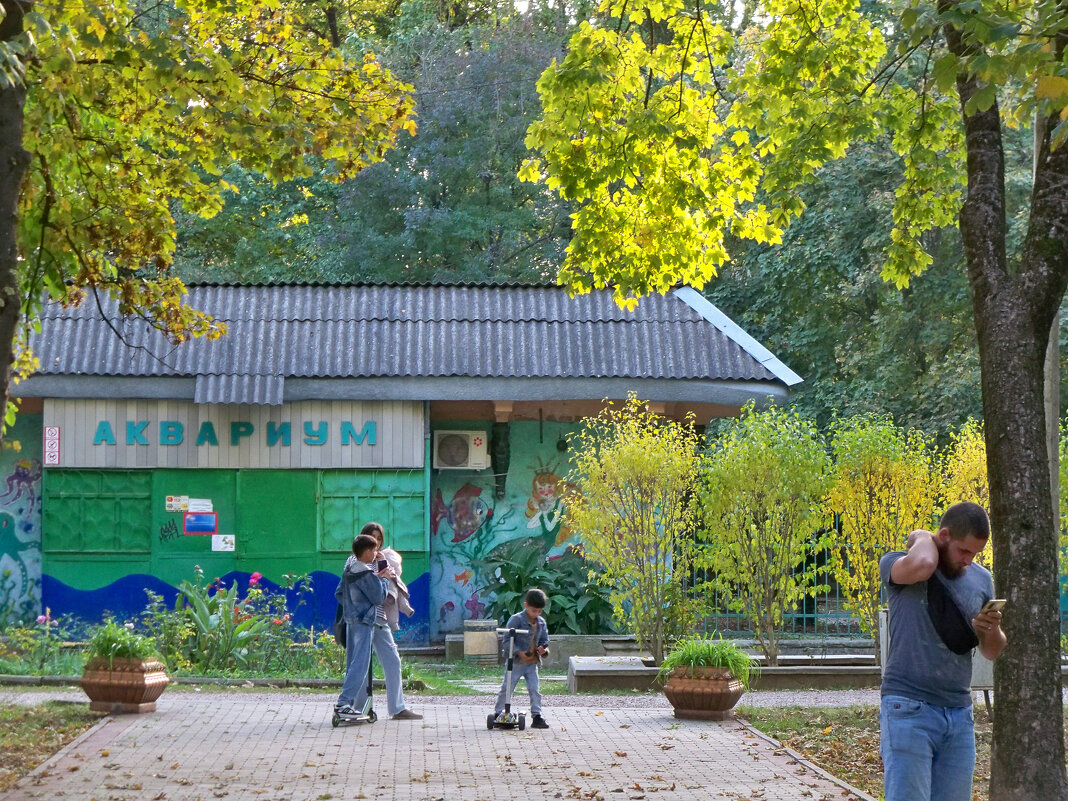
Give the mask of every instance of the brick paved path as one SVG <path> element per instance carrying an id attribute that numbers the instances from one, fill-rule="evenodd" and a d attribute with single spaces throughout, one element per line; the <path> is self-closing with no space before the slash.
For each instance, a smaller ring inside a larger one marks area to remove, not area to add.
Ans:
<path id="1" fill-rule="evenodd" d="M 737 723 L 676 722 L 669 710 L 565 707 L 546 708 L 553 728 L 546 731 L 488 731 L 485 724 L 492 697 L 451 698 L 447 704 L 417 704 L 425 720 L 406 723 L 384 719 L 372 725 L 333 729 L 329 721 L 333 696 L 271 693 L 169 693 L 162 695 L 155 714 L 110 717 L 21 781 L 1 800 L 60 799 L 67 801 L 208 801 L 221 798 L 272 801 L 325 801 L 329 799 L 381 799 L 391 801 L 537 801 L 553 799 L 681 801 L 715 799 L 765 801 L 855 801 L 866 797 L 848 790 Z"/>

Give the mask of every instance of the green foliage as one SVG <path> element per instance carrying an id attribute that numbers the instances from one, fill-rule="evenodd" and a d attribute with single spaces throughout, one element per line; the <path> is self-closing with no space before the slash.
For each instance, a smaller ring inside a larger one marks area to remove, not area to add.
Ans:
<path id="1" fill-rule="evenodd" d="M 4 628 L 0 640 L 0 671 L 8 673 L 28 673 L 43 675 L 54 673 L 57 667 L 64 664 L 62 645 L 67 635 L 66 627 L 59 620 L 52 617 L 50 610 L 46 609 L 44 614 L 38 616 L 34 623 L 22 625 L 15 625 Z"/>
<path id="2" fill-rule="evenodd" d="M 409 87 L 394 78 L 370 52 L 347 54 L 333 36 L 324 35 L 330 9 L 288 0 L 242 0 L 210 4 L 186 0 L 147 6 L 133 0 L 79 3 L 44 0 L 26 6 L 23 27 L 6 25 L 0 48 L 0 82 L 25 86 L 24 141 L 29 167 L 18 198 L 18 250 L 0 264 L 0 272 L 17 275 L 24 321 L 33 323 L 44 295 L 74 306 L 98 290 L 113 295 L 123 315 L 143 317 L 177 344 L 193 336 L 219 337 L 226 327 L 183 304 L 184 284 L 167 273 L 176 247 L 172 201 L 185 213 L 212 217 L 231 185 L 216 178 L 235 161 L 275 182 L 309 176 L 325 162 L 327 177 L 339 181 L 382 159 L 401 131 L 415 132 Z M 18 176 L 5 185 L 18 192 Z M 10 353 L 14 342 L 0 343 Z"/>
<path id="3" fill-rule="evenodd" d="M 479 590 L 492 598 L 488 605 L 488 613 L 502 624 L 512 615 L 522 610 L 526 591 L 532 588 L 543 589 L 549 602 L 544 614 L 550 634 L 600 634 L 612 631 L 612 609 L 605 588 L 589 581 L 590 565 L 577 548 L 570 548 L 557 558 L 547 560 L 547 543 L 539 539 L 524 538 L 509 541 L 493 549 L 479 565 L 481 574 L 490 577 L 489 583 Z"/>
<path id="4" fill-rule="evenodd" d="M 703 285 L 728 259 L 726 236 L 774 244 L 806 206 L 798 191 L 824 165 L 844 156 L 853 143 L 884 140 L 902 160 L 901 178 L 892 203 L 893 230 L 885 246 L 883 276 L 901 288 L 932 263 L 926 234 L 954 223 L 963 200 L 965 142 L 956 82 L 968 74 L 976 81 L 976 92 L 963 100 L 965 114 L 988 109 L 997 101 L 1010 127 L 1066 107 L 1068 69 L 1043 41 L 1067 25 L 1056 3 L 1004 5 L 982 2 L 911 6 L 899 20 L 879 4 L 860 5 L 848 0 L 769 1 L 746 21 L 717 21 L 677 0 L 629 4 L 620 0 L 605 0 L 599 7 L 608 24 L 583 24 L 571 39 L 566 57 L 548 67 L 539 83 L 544 115 L 530 127 L 526 143 L 539 154 L 523 167 L 522 178 L 543 183 L 575 206 L 574 235 L 560 279 L 579 291 L 612 284 L 621 302 L 683 282 Z M 962 50 L 947 47 L 942 32 L 957 34 L 969 45 Z M 1054 142 L 1068 133 L 1067 118 L 1053 135 Z"/>
<path id="5" fill-rule="evenodd" d="M 155 644 L 160 658 L 164 663 L 168 671 L 172 673 L 190 669 L 192 665 L 191 657 L 192 643 L 196 633 L 196 629 L 187 610 L 178 610 L 166 608 L 161 595 L 145 589 L 148 600 L 144 611 L 140 616 L 140 628 Z"/>
<path id="6" fill-rule="evenodd" d="M 935 508 L 939 498 L 939 482 L 928 443 L 919 432 L 901 430 L 887 417 L 861 416 L 836 422 L 832 428 L 833 482 L 828 498 L 829 509 L 837 516 L 838 528 L 830 553 L 833 573 L 845 599 L 846 608 L 857 617 L 862 630 L 878 641 L 878 613 L 880 606 L 881 580 L 877 563 L 885 552 L 903 549 L 909 533 L 917 528 L 930 529 L 936 521 Z"/>
<path id="7" fill-rule="evenodd" d="M 241 596 L 236 582 L 227 588 L 217 581 L 206 585 L 202 584 L 203 572 L 196 566 L 194 583 L 186 580 L 179 585 L 179 593 L 175 611 L 187 613 L 195 631 L 188 645 L 188 658 L 192 665 L 200 671 L 226 670 L 247 665 L 251 649 L 256 640 L 268 627 L 268 621 L 254 614 L 254 610 L 249 608 L 249 599 Z"/>
<path id="8" fill-rule="evenodd" d="M 728 669 L 734 678 L 741 682 L 747 691 L 751 688 L 752 681 L 759 673 L 759 668 L 748 654 L 732 643 L 724 640 L 717 634 L 711 639 L 694 636 L 683 638 L 674 644 L 661 664 L 657 676 L 657 681 L 665 682 L 673 670 L 680 667 L 690 668 L 690 676 L 694 667 L 715 667 Z"/>
<path id="9" fill-rule="evenodd" d="M 694 566 L 693 515 L 692 497 L 697 478 L 696 435 L 691 424 L 683 424 L 654 415 L 632 394 L 622 407 L 609 406 L 599 416 L 588 419 L 572 443 L 571 471 L 567 480 L 575 489 L 568 496 L 564 523 L 578 535 L 594 568 L 588 577 L 608 588 L 616 622 L 635 634 L 641 646 L 649 651 L 658 663 L 662 660 L 665 644 L 691 626 L 695 616 L 694 603 L 684 588 Z"/>
<path id="10" fill-rule="evenodd" d="M 829 485 L 829 461 L 815 425 L 793 413 L 774 407 L 758 412 L 750 403 L 717 440 L 710 444 L 698 490 L 703 527 L 698 534 L 706 546 L 699 551 L 698 565 L 711 571 L 710 587 L 722 592 L 730 609 L 746 613 L 769 664 L 776 665 L 783 615 L 805 597 L 827 588 L 818 582 L 822 574 L 813 558 L 827 543 L 816 535 L 828 522 L 822 504 Z"/>
<path id="11" fill-rule="evenodd" d="M 111 667 L 115 658 L 132 659 L 145 659 L 156 656 L 156 649 L 152 640 L 136 632 L 132 623 L 120 624 L 113 619 L 109 619 L 93 630 L 84 652 L 87 661 L 95 659 L 106 659 Z"/>
<path id="12" fill-rule="evenodd" d="M 845 157 L 820 169 L 810 183 L 797 191 L 807 210 L 784 233 L 781 245 L 728 238 L 731 261 L 704 290 L 710 300 L 806 380 L 791 389 L 791 405 L 825 429 L 834 417 L 870 413 L 890 414 L 898 423 L 940 438 L 970 417 L 982 416 L 978 353 L 972 319 L 972 305 L 959 232 L 949 227 L 928 233 L 923 240 L 936 261 L 902 290 L 880 279 L 879 272 L 890 237 L 890 217 L 894 188 L 902 181 L 902 161 L 887 155 L 881 140 L 852 147 Z M 1015 132 L 1008 141 L 1006 171 L 1014 209 L 1028 197 L 1031 185 L 1029 133 Z M 1027 218 L 1012 216 L 1008 233 L 1018 241 Z"/>
<path id="13" fill-rule="evenodd" d="M 550 281 L 563 257 L 569 230 L 566 204 L 515 176 L 526 153 L 522 137 L 538 110 L 535 79 L 560 48 L 563 36 L 540 25 L 528 15 L 505 15 L 490 24 L 472 23 L 458 27 L 438 19 L 438 5 L 408 2 L 376 52 L 395 74 L 412 83 L 419 112 L 419 136 L 401 136 L 394 149 L 359 175 L 335 185 L 329 175 L 304 177 L 275 185 L 266 176 L 236 166 L 226 170 L 221 178 L 233 186 L 219 215 L 207 220 L 179 210 L 180 240 L 175 262 L 178 274 L 193 280 L 267 281 L 271 280 L 410 281 Z"/>

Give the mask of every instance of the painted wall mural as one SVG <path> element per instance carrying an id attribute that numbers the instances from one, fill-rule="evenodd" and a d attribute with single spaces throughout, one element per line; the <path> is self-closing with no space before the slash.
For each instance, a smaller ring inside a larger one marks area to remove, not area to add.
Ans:
<path id="1" fill-rule="evenodd" d="M 20 414 L 6 439 L 20 442 L 20 450 L 6 449 L 0 452 L 0 623 L 16 620 L 28 620 L 40 614 L 41 584 L 41 507 L 40 502 L 41 480 L 41 414 Z"/>
<path id="2" fill-rule="evenodd" d="M 568 433 L 577 430 L 579 424 L 523 421 L 510 423 L 510 458 L 504 499 L 497 499 L 493 471 L 435 471 L 432 484 L 430 578 L 431 638 L 440 641 L 448 633 L 462 632 L 464 620 L 485 617 L 487 600 L 482 588 L 489 582 L 480 563 L 498 547 L 519 539 L 536 540 L 553 558 L 574 542 L 572 532 L 563 525 L 565 480 L 569 468 L 568 453 L 559 447 Z M 472 423 L 469 427 L 486 426 Z"/>

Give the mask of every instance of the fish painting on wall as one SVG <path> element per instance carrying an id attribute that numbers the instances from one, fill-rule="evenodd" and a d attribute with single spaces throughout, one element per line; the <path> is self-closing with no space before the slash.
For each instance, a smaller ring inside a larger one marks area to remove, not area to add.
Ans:
<path id="1" fill-rule="evenodd" d="M 441 521 L 447 521 L 453 532 L 452 543 L 458 543 L 468 539 L 491 521 L 493 514 L 493 509 L 481 496 L 483 490 L 470 484 L 465 484 L 455 493 L 448 506 L 444 503 L 441 490 L 437 490 L 432 504 L 431 515 L 431 534 L 437 536 Z"/>

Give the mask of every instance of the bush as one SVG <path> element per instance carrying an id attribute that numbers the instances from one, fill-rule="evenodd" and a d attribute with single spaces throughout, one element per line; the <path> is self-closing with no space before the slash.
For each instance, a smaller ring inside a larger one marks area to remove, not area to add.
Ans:
<path id="1" fill-rule="evenodd" d="M 503 624 L 513 614 L 522 610 L 526 591 L 535 587 L 545 591 L 548 601 L 544 614 L 550 634 L 600 634 L 612 631 L 612 610 L 605 588 L 589 581 L 590 566 L 578 548 L 569 548 L 557 559 L 547 560 L 547 545 L 539 538 L 524 538 L 507 542 L 497 547 L 479 564 L 482 574 L 490 577 L 490 583 L 479 589 L 492 598 L 487 607 L 488 614 Z"/>
<path id="2" fill-rule="evenodd" d="M 690 628 L 696 617 L 695 605 L 685 586 L 695 565 L 693 500 L 698 474 L 697 439 L 691 420 L 683 424 L 652 414 L 633 394 L 621 408 L 610 407 L 595 418 L 588 419 L 573 442 L 575 447 L 568 482 L 575 488 L 566 498 L 565 524 L 578 535 L 595 567 L 588 576 L 608 590 L 615 620 L 635 634 L 641 646 L 650 652 L 658 664 L 662 660 L 665 643 Z"/>
<path id="3" fill-rule="evenodd" d="M 709 639 L 693 636 L 679 640 L 671 649 L 661 665 L 657 677 L 662 683 L 676 667 L 689 667 L 691 676 L 694 667 L 714 667 L 728 669 L 731 673 L 748 691 L 758 671 L 750 656 L 732 643 L 724 640 L 718 636 Z"/>
<path id="4" fill-rule="evenodd" d="M 35 623 L 10 627 L 5 629 L 3 638 L 0 642 L 0 670 L 10 673 L 48 675 L 56 673 L 60 667 L 71 669 L 67 664 L 72 658 L 65 656 L 62 646 L 67 637 L 67 626 L 51 616 L 50 609 L 46 608 L 45 613 L 37 617 Z"/>
<path id="5" fill-rule="evenodd" d="M 116 658 L 135 659 L 146 659 L 156 656 L 156 647 L 151 639 L 135 632 L 133 622 L 122 625 L 110 619 L 94 630 L 87 644 L 84 652 L 87 662 L 96 659 L 107 659 L 110 667 Z"/>

